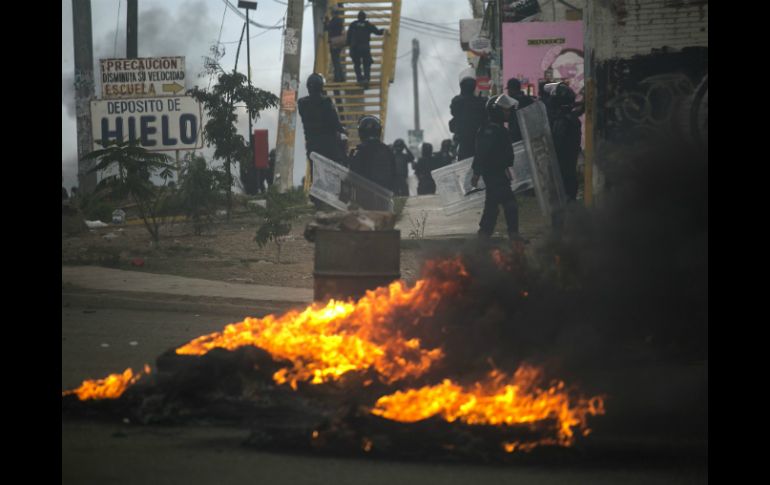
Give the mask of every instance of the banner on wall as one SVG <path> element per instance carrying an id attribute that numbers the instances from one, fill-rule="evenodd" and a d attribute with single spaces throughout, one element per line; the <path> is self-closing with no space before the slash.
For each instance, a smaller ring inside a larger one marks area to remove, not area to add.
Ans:
<path id="1" fill-rule="evenodd" d="M 583 21 L 563 21 L 554 22 L 504 23 L 502 27 L 503 34 L 502 53 L 504 82 L 513 77 L 519 79 L 523 90 L 532 96 L 538 96 L 538 83 L 564 81 L 573 89 L 579 100 L 582 99 L 584 83 Z"/>

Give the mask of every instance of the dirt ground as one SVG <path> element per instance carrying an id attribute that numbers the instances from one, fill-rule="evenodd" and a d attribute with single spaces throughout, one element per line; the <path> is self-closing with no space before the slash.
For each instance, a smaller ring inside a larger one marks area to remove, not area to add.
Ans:
<path id="1" fill-rule="evenodd" d="M 230 222 L 222 220 L 211 225 L 202 236 L 194 235 L 191 225 L 185 222 L 172 222 L 162 227 L 160 245 L 153 245 L 148 232 L 139 220 L 130 221 L 126 224 L 93 229 L 74 235 L 62 234 L 62 265 L 94 265 L 123 269 L 239 283 L 308 288 L 313 288 L 314 245 L 303 237 L 303 231 L 313 215 L 307 215 L 295 222 L 281 249 L 280 263 L 276 246 L 272 243 L 260 248 L 254 240 L 258 221 L 252 213 L 235 211 Z M 401 274 L 403 279 L 411 282 L 418 278 L 423 261 L 433 255 L 437 246 L 460 247 L 465 241 L 462 237 L 443 241 L 420 239 L 403 239 L 401 245 Z M 545 233 L 545 225 L 534 197 L 519 196 L 521 233 L 534 242 Z M 501 212 L 497 230 L 500 235 L 505 234 L 505 222 Z"/>
<path id="2" fill-rule="evenodd" d="M 641 449 L 647 453 L 638 456 L 638 439 L 619 451 L 620 459 L 580 466 L 504 466 L 474 463 L 409 462 L 394 460 L 315 456 L 303 454 L 257 450 L 242 446 L 249 429 L 190 426 L 142 426 L 128 422 L 108 422 L 70 418 L 62 416 L 62 483 L 85 484 L 116 484 L 153 483 L 194 485 L 215 483 L 338 484 L 528 483 L 537 484 L 696 484 L 708 482 L 707 449 L 701 442 L 660 451 L 656 442 Z M 230 222 L 219 222 L 202 236 L 195 236 L 187 223 L 175 223 L 164 227 L 160 246 L 152 246 L 147 231 L 140 223 L 106 227 L 62 237 L 62 265 L 97 265 L 123 269 L 241 283 L 312 288 L 314 246 L 302 236 L 309 216 L 295 223 L 278 262 L 274 244 L 260 249 L 254 241 L 257 222 L 253 214 L 236 213 Z M 153 365 L 158 355 L 204 333 L 214 332 L 246 315 L 260 316 L 282 310 L 235 307 L 217 303 L 216 311 L 192 306 L 190 300 L 163 295 L 109 294 L 95 290 L 62 288 L 62 340 L 61 389 L 72 389 L 84 379 L 101 377 L 128 367 L 137 369 L 146 363 Z M 434 256 L 438 250 L 464 247 L 473 237 L 437 240 L 408 238 L 401 241 L 401 275 L 409 281 L 417 278 L 423 260 Z M 642 369 L 632 378 L 618 382 L 643 383 L 668 382 L 695 401 L 702 396 L 679 383 L 701 382 L 691 376 L 705 374 L 701 368 L 681 367 Z M 520 226 L 532 249 L 547 231 L 534 198 L 520 197 Z M 619 448 L 614 442 L 602 442 L 602 421 L 596 422 L 594 442 L 602 450 Z M 505 232 L 505 224 L 501 217 L 497 230 Z"/>

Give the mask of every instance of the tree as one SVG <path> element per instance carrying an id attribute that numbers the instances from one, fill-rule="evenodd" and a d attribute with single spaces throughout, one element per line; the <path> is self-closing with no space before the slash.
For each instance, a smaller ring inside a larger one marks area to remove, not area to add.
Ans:
<path id="1" fill-rule="evenodd" d="M 193 224 L 194 233 L 199 236 L 207 224 L 211 222 L 221 198 L 219 189 L 226 184 L 224 174 L 218 170 L 208 167 L 206 160 L 203 156 L 193 156 L 187 155 L 179 176 L 180 184 L 179 190 L 180 204 L 185 214 Z"/>
<path id="2" fill-rule="evenodd" d="M 99 160 L 89 172 L 103 171 L 112 174 L 105 177 L 97 184 L 96 191 L 110 196 L 115 199 L 122 200 L 128 199 L 135 204 L 142 220 L 154 243 L 158 244 L 160 240 L 160 230 L 163 220 L 160 216 L 168 199 L 167 182 L 173 175 L 173 168 L 167 155 L 151 152 L 142 147 L 136 142 L 108 142 L 104 149 L 96 150 L 83 157 L 84 160 Z M 155 186 L 151 180 L 152 175 L 160 177 L 164 183 L 161 187 Z"/>
<path id="3" fill-rule="evenodd" d="M 291 189 L 284 193 L 279 192 L 277 185 L 272 185 L 267 193 L 265 207 L 257 206 L 256 210 L 262 221 L 256 232 L 255 239 L 260 248 L 264 247 L 269 241 L 273 241 L 277 248 L 277 262 L 280 263 L 281 249 L 285 236 L 290 233 L 293 221 L 301 215 L 310 211 L 307 197 L 301 187 Z"/>
<path id="4" fill-rule="evenodd" d="M 237 114 L 237 103 L 243 103 L 250 117 L 256 121 L 261 110 L 278 106 L 278 97 L 267 91 L 248 85 L 246 76 L 237 72 L 228 73 L 223 70 L 214 57 L 206 59 L 206 68 L 209 73 L 217 75 L 217 83 L 209 90 L 202 90 L 196 87 L 187 92 L 204 105 L 209 118 L 204 127 L 204 138 L 208 146 L 215 145 L 214 158 L 223 160 L 227 179 L 227 217 L 229 221 L 232 205 L 232 179 L 231 164 L 239 160 L 249 164 L 253 156 L 245 139 L 236 132 Z"/>

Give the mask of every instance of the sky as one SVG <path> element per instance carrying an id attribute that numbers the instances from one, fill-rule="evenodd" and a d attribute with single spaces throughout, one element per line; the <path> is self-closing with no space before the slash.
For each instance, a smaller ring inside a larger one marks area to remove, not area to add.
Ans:
<path id="1" fill-rule="evenodd" d="M 384 137 L 386 144 L 398 138 L 407 139 L 407 131 L 414 128 L 414 104 L 411 60 L 412 38 L 420 41 L 422 70 L 418 73 L 421 128 L 424 132 L 424 140 L 438 147 L 443 139 L 451 137 L 447 125 L 450 118 L 449 105 L 452 97 L 459 93 L 459 73 L 468 67 L 465 53 L 460 49 L 459 36 L 454 40 L 447 38 L 452 36 L 432 34 L 425 29 L 415 30 L 401 23 L 395 81 L 390 87 L 388 113 Z M 227 7 L 225 0 L 138 0 L 138 57 L 185 56 L 187 87 L 209 87 L 209 78 L 199 76 L 203 70 L 203 59 L 218 40 L 226 51 L 220 62 L 225 71 L 233 68 L 240 35 L 244 20 Z M 77 185 L 77 154 L 74 88 L 74 66 L 72 0 L 62 0 L 62 167 L 63 185 L 68 188 Z M 126 57 L 126 0 L 91 0 L 94 71 L 97 97 L 100 91 L 98 59 L 103 58 Z M 252 85 L 279 95 L 282 64 L 282 31 L 261 29 L 252 25 L 250 29 Z M 442 0 L 438 2 L 434 0 L 402 0 L 402 16 L 443 25 L 459 31 L 459 19 L 472 17 L 469 0 Z M 304 80 L 312 71 L 314 58 L 312 7 L 306 0 L 301 51 L 300 79 Z M 284 0 L 263 0 L 258 2 L 258 10 L 249 12 L 250 20 L 266 25 L 281 25 L 286 9 Z M 298 117 L 295 151 L 294 183 L 298 185 L 305 171 L 305 152 L 301 121 Z M 276 139 L 278 112 L 276 108 L 261 112 L 253 128 L 269 130 L 269 144 L 272 149 Z M 246 74 L 246 46 L 244 41 L 238 62 L 238 70 Z M 246 136 L 249 127 L 246 114 L 239 116 L 239 132 Z M 300 97 L 308 94 L 303 81 L 299 93 Z M 202 150 L 210 158 L 213 148 Z M 237 0 L 230 0 L 231 5 L 237 5 Z"/>

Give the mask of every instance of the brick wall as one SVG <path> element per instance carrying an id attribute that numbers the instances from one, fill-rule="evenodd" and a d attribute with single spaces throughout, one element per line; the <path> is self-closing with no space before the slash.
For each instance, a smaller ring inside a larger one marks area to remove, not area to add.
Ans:
<path id="1" fill-rule="evenodd" d="M 596 60 L 616 58 L 629 58 L 635 55 L 644 55 L 665 47 L 676 49 L 697 46 L 708 46 L 708 0 L 597 0 L 592 6 L 591 14 L 587 28 L 594 28 L 596 33 L 594 49 Z"/>
<path id="2" fill-rule="evenodd" d="M 592 167 L 594 194 L 599 195 L 602 189 L 602 162 L 614 158 L 612 147 L 667 138 L 708 146 L 708 0 L 594 0 L 585 2 L 583 14 L 584 24 L 585 69 L 587 82 L 592 88 L 592 101 L 587 113 L 587 132 L 591 137 L 590 159 Z"/>

